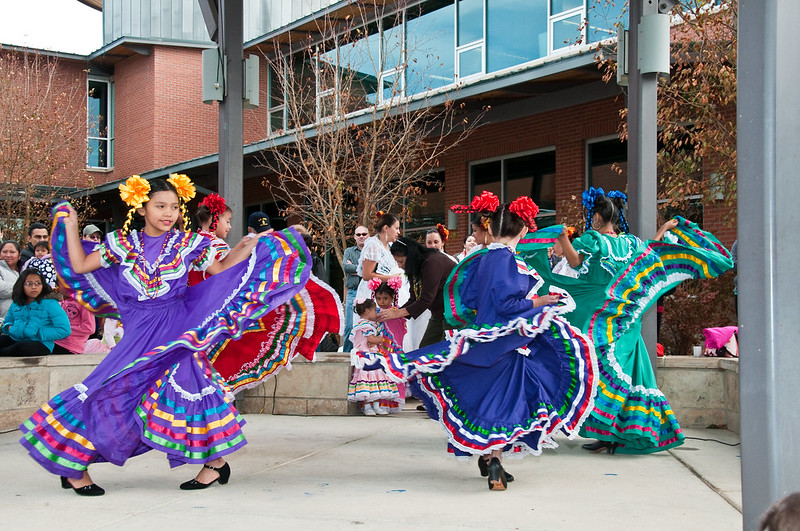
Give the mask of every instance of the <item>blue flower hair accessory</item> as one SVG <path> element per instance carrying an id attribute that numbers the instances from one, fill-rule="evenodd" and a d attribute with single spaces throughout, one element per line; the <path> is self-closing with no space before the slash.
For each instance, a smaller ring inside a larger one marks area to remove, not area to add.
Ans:
<path id="1" fill-rule="evenodd" d="M 591 187 L 582 193 L 582 203 L 586 211 L 586 216 L 585 231 L 592 229 L 592 219 L 595 207 L 595 202 L 597 197 L 605 196 L 605 191 L 601 188 L 597 188 Z"/>
<path id="2" fill-rule="evenodd" d="M 629 233 L 629 227 L 627 221 L 625 217 L 624 210 L 620 209 L 618 215 L 618 222 L 619 230 L 624 233 Z M 622 200 L 623 204 L 627 204 L 627 195 L 623 192 L 614 190 L 616 191 L 610 191 L 607 195 L 610 199 L 614 199 L 618 198 Z"/>
<path id="3" fill-rule="evenodd" d="M 606 196 L 612 199 L 617 198 L 621 198 L 626 204 L 627 202 L 627 196 L 624 192 L 618 191 L 614 190 L 616 191 L 610 191 Z"/>

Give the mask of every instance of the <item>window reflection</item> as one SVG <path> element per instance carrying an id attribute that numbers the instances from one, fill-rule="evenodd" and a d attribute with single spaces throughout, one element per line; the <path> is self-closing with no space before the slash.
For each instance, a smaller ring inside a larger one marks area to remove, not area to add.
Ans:
<path id="1" fill-rule="evenodd" d="M 587 32 L 587 37 L 589 42 L 596 42 L 616 36 L 618 25 L 628 26 L 625 6 L 625 2 L 618 0 L 613 1 L 609 0 L 601 0 L 591 4 L 587 12 L 588 25 Z"/>
<path id="2" fill-rule="evenodd" d="M 459 0 L 458 5 L 458 45 L 461 46 L 483 39 L 483 0 Z"/>
<path id="3" fill-rule="evenodd" d="M 400 67 L 403 63 L 403 37 L 402 12 L 395 17 L 384 19 L 383 30 L 383 57 L 382 70 L 384 71 Z"/>
<path id="4" fill-rule="evenodd" d="M 582 17 L 579 13 L 578 14 L 553 22 L 552 26 L 553 30 L 553 35 L 552 44 L 553 50 L 561 49 L 575 44 L 581 35 L 582 23 Z"/>
<path id="5" fill-rule="evenodd" d="M 428 2 L 421 6 L 409 9 L 407 13 L 407 43 L 408 53 L 407 94 L 414 94 L 452 84 L 455 77 L 455 51 L 454 47 L 455 31 L 454 23 L 455 7 L 452 1 L 440 1 Z"/>
<path id="6" fill-rule="evenodd" d="M 563 12 L 583 7 L 584 0 L 551 0 L 551 14 L 556 15 Z"/>
<path id="7" fill-rule="evenodd" d="M 346 105 L 348 111 L 357 110 L 376 103 L 378 88 L 378 76 L 380 65 L 380 35 L 376 25 L 370 25 L 365 31 L 362 27 L 352 38 L 356 40 L 350 44 L 343 45 L 341 54 L 342 68 L 349 72 L 343 75 L 352 77 L 353 85 L 350 89 L 351 99 Z"/>
<path id="8" fill-rule="evenodd" d="M 482 72 L 482 57 L 483 47 L 477 47 L 459 53 L 459 76 L 464 77 L 475 74 L 478 74 Z"/>
<path id="9" fill-rule="evenodd" d="M 510 157 L 500 160 L 472 164 L 470 168 L 473 195 L 477 195 L 485 190 L 494 193 L 502 202 L 507 203 L 523 195 L 530 197 L 540 208 L 536 221 L 541 228 L 555 223 L 555 150 L 549 150 L 544 152 Z"/>
<path id="10" fill-rule="evenodd" d="M 487 38 L 488 44 L 487 71 L 492 72 L 540 58 L 547 55 L 547 0 L 488 0 L 487 19 Z"/>

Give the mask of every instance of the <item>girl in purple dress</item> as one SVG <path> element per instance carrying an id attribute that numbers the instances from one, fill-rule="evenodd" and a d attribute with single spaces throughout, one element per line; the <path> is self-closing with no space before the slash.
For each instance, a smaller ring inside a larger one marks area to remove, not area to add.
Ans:
<path id="1" fill-rule="evenodd" d="M 103 244 L 80 241 L 76 212 L 66 202 L 55 207 L 52 240 L 54 261 L 62 287 L 98 315 L 119 319 L 125 324 L 125 336 L 85 380 L 58 394 L 22 425 L 22 444 L 45 469 L 60 476 L 62 487 L 87 496 L 101 495 L 105 491 L 93 483 L 87 471 L 90 463 L 107 461 L 121 466 L 128 458 L 155 449 L 165 452 L 172 467 L 191 462 L 204 465 L 196 478 L 181 485 L 183 490 L 203 489 L 215 482 L 227 483 L 231 471 L 223 457 L 246 444 L 241 428 L 244 422 L 232 404 L 232 397 L 204 353 L 219 341 L 240 336 L 247 326 L 297 293 L 309 277 L 309 256 L 300 236 L 292 230 L 242 240 L 221 263 L 213 260 L 209 239 L 180 229 L 184 203 L 194 197 L 194 187 L 186 176 L 172 174 L 168 180 L 146 181 L 135 175 L 120 187 L 123 200 L 133 207 L 123 228 L 107 235 Z M 199 286 L 187 289 L 187 275 L 192 265 L 214 275 Z M 144 231 L 127 231 L 134 211 L 144 218 Z"/>

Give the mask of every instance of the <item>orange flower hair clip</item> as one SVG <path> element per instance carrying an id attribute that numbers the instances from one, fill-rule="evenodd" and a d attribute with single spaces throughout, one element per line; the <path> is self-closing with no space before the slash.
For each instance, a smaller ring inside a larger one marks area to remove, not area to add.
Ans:
<path id="1" fill-rule="evenodd" d="M 168 183 L 175 187 L 178 196 L 180 200 L 180 207 L 183 219 L 184 229 L 189 231 L 190 223 L 186 207 L 186 203 L 195 197 L 196 193 L 195 187 L 190 178 L 184 174 L 173 173 L 166 179 Z"/>
<path id="2" fill-rule="evenodd" d="M 130 207 L 124 224 L 122 228 L 122 233 L 128 233 L 131 224 L 133 220 L 133 214 L 137 209 L 142 208 L 143 204 L 149 200 L 150 183 L 138 175 L 133 175 L 127 179 L 125 183 L 119 186 L 120 194 L 121 199 Z"/>
<path id="3" fill-rule="evenodd" d="M 180 199 L 184 202 L 189 202 L 195 197 L 196 193 L 195 187 L 191 180 L 187 175 L 183 174 L 172 173 L 167 179 L 167 181 L 174 186 Z"/>
<path id="4" fill-rule="evenodd" d="M 143 204 L 149 200 L 150 185 L 148 181 L 142 178 L 138 175 L 133 175 L 127 179 L 125 183 L 119 186 L 121 199 L 130 207 L 134 209 L 141 208 Z"/>
<path id="5" fill-rule="evenodd" d="M 449 231 L 445 226 L 440 223 L 437 223 L 436 228 L 436 229 L 440 236 L 442 240 L 443 244 L 447 242 L 449 235 Z"/>

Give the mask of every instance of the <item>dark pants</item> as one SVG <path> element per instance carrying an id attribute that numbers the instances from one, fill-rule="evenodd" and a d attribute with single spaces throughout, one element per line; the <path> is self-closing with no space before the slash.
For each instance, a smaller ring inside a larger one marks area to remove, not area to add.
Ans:
<path id="1" fill-rule="evenodd" d="M 445 339 L 445 330 L 450 329 L 443 316 L 437 317 L 431 316 L 425 331 L 419 345 L 420 348 L 440 342 Z"/>
<path id="2" fill-rule="evenodd" d="M 50 350 L 43 344 L 37 341 L 16 341 L 4 334 L 0 336 L 0 357 L 24 357 L 43 356 L 51 354 Z"/>

